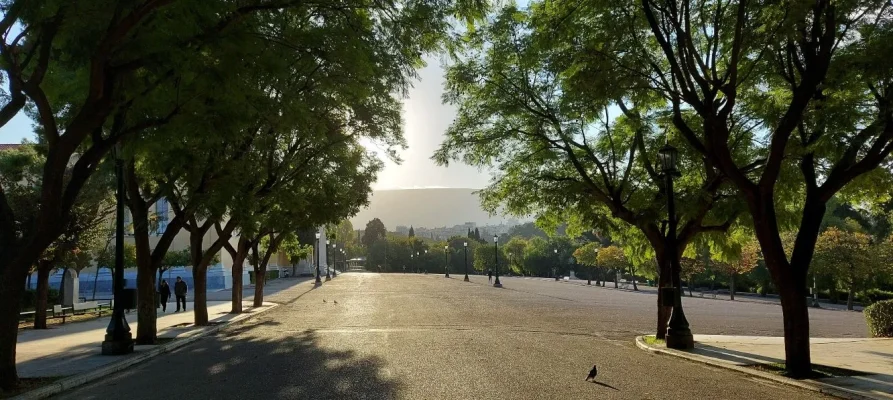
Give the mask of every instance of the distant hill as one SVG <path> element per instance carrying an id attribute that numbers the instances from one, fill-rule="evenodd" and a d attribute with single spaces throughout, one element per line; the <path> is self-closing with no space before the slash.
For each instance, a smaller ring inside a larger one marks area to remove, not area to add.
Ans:
<path id="1" fill-rule="evenodd" d="M 433 188 L 430 189 L 380 190 L 373 193 L 368 207 L 360 211 L 351 221 L 355 229 L 364 229 L 367 222 L 376 217 L 380 219 L 389 230 L 394 230 L 397 225 L 433 228 L 438 227 L 450 227 L 468 222 L 474 222 L 479 225 L 492 224 L 497 224 L 508 221 L 510 217 L 498 216 L 490 216 L 481 208 L 478 196 L 472 192 L 476 189 L 448 188 Z"/>

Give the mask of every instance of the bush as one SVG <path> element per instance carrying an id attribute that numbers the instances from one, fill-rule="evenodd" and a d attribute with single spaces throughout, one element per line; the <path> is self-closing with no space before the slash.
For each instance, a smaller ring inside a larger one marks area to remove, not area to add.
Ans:
<path id="1" fill-rule="evenodd" d="M 23 293 L 21 307 L 22 311 L 33 311 L 36 304 L 36 290 L 27 290 Z M 47 302 L 48 306 L 51 306 L 59 303 L 59 291 L 51 287 L 48 292 L 48 298 Z"/>
<path id="2" fill-rule="evenodd" d="M 867 307 L 863 310 L 870 333 L 874 337 L 893 337 L 893 300 L 884 300 L 873 304 Z"/>
<path id="3" fill-rule="evenodd" d="M 876 289 L 869 289 L 856 295 L 856 300 L 865 305 L 873 304 L 879 301 L 888 300 L 893 300 L 893 292 Z"/>

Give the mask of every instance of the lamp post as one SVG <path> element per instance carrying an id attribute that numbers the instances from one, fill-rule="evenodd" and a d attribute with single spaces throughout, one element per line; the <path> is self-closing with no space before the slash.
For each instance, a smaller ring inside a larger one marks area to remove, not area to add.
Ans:
<path id="1" fill-rule="evenodd" d="M 337 247 L 337 243 L 333 243 L 332 245 L 333 253 L 333 259 L 332 276 L 333 278 L 337 276 L 337 255 L 338 251 Z"/>
<path id="2" fill-rule="evenodd" d="M 463 243 L 464 253 L 465 275 L 463 280 L 466 282 L 470 281 L 469 277 L 468 272 L 467 253 L 468 243 L 467 241 Z"/>
<path id="3" fill-rule="evenodd" d="M 812 304 L 811 306 L 815 308 L 821 308 L 817 298 L 818 293 L 817 290 L 817 281 L 816 274 L 813 274 L 813 283 L 812 292 L 813 296 L 812 300 Z"/>
<path id="4" fill-rule="evenodd" d="M 424 274 L 426 274 L 428 273 L 427 268 L 427 264 L 423 264 Z M 426 248 L 424 251 L 425 255 L 425 259 L 427 259 L 428 250 Z M 420 260 L 421 262 L 421 259 Z"/>
<path id="5" fill-rule="evenodd" d="M 495 281 L 493 286 L 498 288 L 502 288 L 502 283 L 501 285 L 499 277 L 498 258 L 498 235 L 494 235 L 493 238 L 494 242 L 494 246 L 495 252 L 494 252 L 496 264 L 495 262 Z"/>
<path id="6" fill-rule="evenodd" d="M 677 239 L 676 235 L 678 221 L 675 211 L 675 205 L 673 185 L 673 178 L 679 175 L 676 166 L 678 150 L 667 142 L 659 151 L 659 156 L 665 181 L 667 198 L 668 216 L 668 228 L 666 238 L 667 255 L 669 260 L 673 287 L 673 308 L 666 335 L 666 344 L 668 348 L 679 349 L 690 349 L 694 347 L 692 334 L 682 306 L 680 267 L 677 253 Z"/>
<path id="7" fill-rule="evenodd" d="M 444 246 L 445 262 L 445 278 L 449 278 L 449 256 L 448 258 L 449 252 L 448 253 L 449 247 L 450 246 L 446 245 Z"/>
<path id="8" fill-rule="evenodd" d="M 320 275 L 321 275 L 320 266 L 321 261 L 320 242 L 321 233 L 319 231 L 315 233 L 316 243 L 316 253 L 317 257 L 316 270 L 316 274 L 315 285 L 321 285 L 322 283 Z"/>
<path id="9" fill-rule="evenodd" d="M 325 253 L 327 257 L 326 272 L 325 282 L 326 281 L 330 281 L 331 279 L 330 271 L 329 266 L 329 248 L 330 242 L 327 238 L 325 245 L 326 243 Z"/>
<path id="10" fill-rule="evenodd" d="M 559 281 L 558 275 L 558 271 L 559 265 L 558 267 L 559 262 L 558 251 L 557 249 L 553 249 L 553 253 L 555 254 L 555 267 L 553 267 L 553 274 L 555 281 Z"/>
<path id="11" fill-rule="evenodd" d="M 120 355 L 132 353 L 134 349 L 134 344 L 129 326 L 125 318 L 124 311 L 125 306 L 123 297 L 124 283 L 124 252 L 124 201 L 123 156 L 120 144 L 114 148 L 116 184 L 116 236 L 114 294 L 114 305 L 113 314 L 109 323 L 101 349 L 101 355 Z"/>

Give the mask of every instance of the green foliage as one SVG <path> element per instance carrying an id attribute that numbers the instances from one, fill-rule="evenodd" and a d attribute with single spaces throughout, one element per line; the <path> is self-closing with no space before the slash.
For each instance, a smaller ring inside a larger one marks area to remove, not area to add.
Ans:
<path id="1" fill-rule="evenodd" d="M 184 249 L 177 251 L 170 251 L 166 252 L 161 262 L 160 267 L 164 270 L 174 267 L 181 267 L 190 266 L 192 262 L 189 249 Z"/>
<path id="2" fill-rule="evenodd" d="M 115 246 L 112 245 L 103 249 L 97 254 L 96 263 L 97 267 L 111 269 L 115 267 Z M 133 244 L 125 243 L 124 248 L 124 268 L 134 268 L 137 266 L 136 253 L 136 248 Z"/>
<path id="3" fill-rule="evenodd" d="M 474 261 L 473 266 L 476 271 L 483 272 L 489 270 L 495 273 L 497 267 L 496 258 L 498 253 L 498 267 L 500 274 L 504 274 L 508 271 L 509 263 L 504 250 L 501 246 L 497 249 L 491 244 L 483 244 L 476 247 L 474 251 Z"/>
<path id="4" fill-rule="evenodd" d="M 893 337 L 893 300 L 884 300 L 871 305 L 862 310 L 869 328 L 869 331 L 873 337 Z"/>
<path id="5" fill-rule="evenodd" d="M 372 248 L 376 242 L 387 237 L 387 231 L 381 220 L 377 218 L 375 218 L 367 223 L 362 239 L 363 244 L 368 248 Z"/>

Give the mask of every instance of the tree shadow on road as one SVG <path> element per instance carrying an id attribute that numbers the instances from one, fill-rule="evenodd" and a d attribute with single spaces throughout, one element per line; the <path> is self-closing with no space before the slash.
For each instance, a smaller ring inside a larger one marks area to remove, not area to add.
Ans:
<path id="1" fill-rule="evenodd" d="M 127 399 L 192 398 L 377 399 L 396 398 L 404 384 L 387 373 L 384 360 L 378 357 L 359 354 L 353 351 L 324 348 L 318 335 L 312 332 L 268 332 L 279 323 L 261 322 L 225 330 L 216 336 L 204 338 L 193 344 L 168 354 L 157 357 L 146 363 L 94 384 L 75 390 L 60 398 L 83 399 L 117 398 L 125 392 Z"/>

